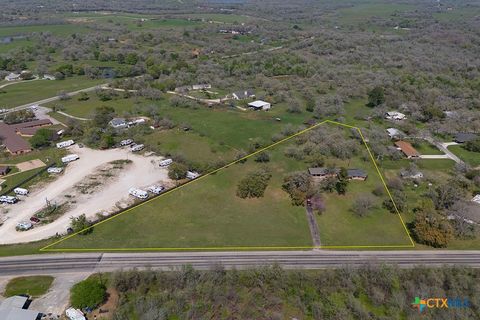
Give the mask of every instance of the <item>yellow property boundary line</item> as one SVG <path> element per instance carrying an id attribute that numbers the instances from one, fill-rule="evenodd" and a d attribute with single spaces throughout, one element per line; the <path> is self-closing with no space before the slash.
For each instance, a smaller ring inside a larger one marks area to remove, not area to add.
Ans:
<path id="1" fill-rule="evenodd" d="M 369 147 L 359 127 L 353 126 L 330 120 L 325 120 L 310 127 L 278 141 L 268 146 L 258 150 L 246 156 L 231 162 L 223 166 L 201 176 L 196 179 L 191 180 L 160 195 L 138 204 L 118 214 L 101 221 L 95 224 L 54 242 L 40 249 L 41 252 L 76 252 L 109 251 L 204 251 L 208 250 L 215 251 L 239 250 L 237 251 L 252 250 L 290 250 L 321 249 L 346 249 L 405 248 L 414 248 L 415 244 L 409 233 L 405 223 L 398 209 Z M 158 199 L 182 188 L 190 184 L 201 180 L 233 165 L 280 144 L 305 133 L 318 127 L 324 123 L 328 123 L 345 127 L 357 130 L 361 138 L 363 143 L 388 195 L 394 206 L 395 210 L 410 241 L 409 245 L 359 245 L 337 246 L 332 245 L 310 246 L 250 246 L 244 247 L 240 246 L 208 247 L 190 247 L 168 248 L 94 248 L 72 249 L 73 248 L 58 249 L 50 248 L 79 234 L 102 224 L 140 207 L 150 202 Z"/>

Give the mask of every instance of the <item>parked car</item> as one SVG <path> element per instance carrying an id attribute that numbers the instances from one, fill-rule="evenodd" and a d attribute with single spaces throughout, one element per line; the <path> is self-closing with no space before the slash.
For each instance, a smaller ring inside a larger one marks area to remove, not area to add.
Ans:
<path id="1" fill-rule="evenodd" d="M 39 223 L 40 221 L 40 219 L 36 218 L 38 217 L 32 216 L 30 219 L 31 222 L 35 223 Z"/>

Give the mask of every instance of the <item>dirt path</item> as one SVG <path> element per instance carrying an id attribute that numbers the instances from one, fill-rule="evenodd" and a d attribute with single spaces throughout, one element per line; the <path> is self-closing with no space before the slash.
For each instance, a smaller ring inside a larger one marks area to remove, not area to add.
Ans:
<path id="1" fill-rule="evenodd" d="M 137 154 L 133 154 L 127 149 L 114 149 L 101 151 L 75 146 L 68 151 L 79 155 L 80 159 L 68 165 L 63 175 L 54 181 L 31 192 L 29 196 L 22 198 L 20 202 L 14 205 L 4 205 L 0 206 L 5 214 L 6 220 L 0 228 L 0 244 L 6 244 L 27 242 L 39 240 L 53 236 L 57 233 L 65 233 L 70 223 L 70 218 L 84 214 L 91 218 L 99 212 L 110 211 L 120 203 L 133 200 L 128 196 L 128 189 L 132 187 L 145 187 L 159 182 L 170 183 L 167 169 L 160 168 L 158 164 L 162 157 L 146 157 Z M 19 221 L 28 221 L 33 214 L 46 206 L 46 199 L 60 203 L 64 202 L 67 194 L 79 183 L 83 181 L 85 177 L 95 172 L 99 167 L 115 160 L 131 160 L 132 162 L 114 178 L 105 183 L 100 189 L 92 194 L 82 194 L 75 198 L 76 204 L 61 217 L 49 224 L 36 227 L 28 231 L 18 232 L 14 229 Z"/>
<path id="2" fill-rule="evenodd" d="M 320 234 L 313 211 L 310 205 L 305 206 L 306 210 L 307 218 L 311 234 L 313 245 L 315 247 L 320 247 L 321 245 Z"/>

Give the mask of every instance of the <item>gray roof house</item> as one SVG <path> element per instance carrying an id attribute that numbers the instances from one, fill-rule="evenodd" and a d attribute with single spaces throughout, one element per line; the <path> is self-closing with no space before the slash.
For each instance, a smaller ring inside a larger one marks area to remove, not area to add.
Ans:
<path id="1" fill-rule="evenodd" d="M 359 180 L 365 180 L 368 178 L 368 174 L 362 169 L 347 169 L 347 175 L 348 179 Z"/>
<path id="2" fill-rule="evenodd" d="M 125 118 L 113 118 L 109 123 L 110 126 L 116 129 L 120 129 L 127 128 L 128 126 L 128 124 Z"/>
<path id="3" fill-rule="evenodd" d="M 472 133 L 457 133 L 455 137 L 454 141 L 458 143 L 464 143 L 475 140 L 476 139 L 480 137 L 476 134 Z"/>
<path id="4" fill-rule="evenodd" d="M 255 92 L 254 94 L 253 90 L 246 90 L 242 91 L 238 91 L 233 93 L 232 95 L 235 100 L 241 100 L 250 98 L 254 98 L 255 96 Z"/>
<path id="5" fill-rule="evenodd" d="M 32 310 L 28 310 L 29 302 L 27 297 L 19 296 L 14 296 L 5 299 L 0 305 L 0 320 L 41 320 L 42 314 L 36 311 Z"/>
<path id="6" fill-rule="evenodd" d="M 314 167 L 316 168 L 309 168 L 308 171 L 311 176 L 317 177 L 321 177 L 336 176 L 340 171 L 340 169 L 336 168 L 318 167 Z"/>

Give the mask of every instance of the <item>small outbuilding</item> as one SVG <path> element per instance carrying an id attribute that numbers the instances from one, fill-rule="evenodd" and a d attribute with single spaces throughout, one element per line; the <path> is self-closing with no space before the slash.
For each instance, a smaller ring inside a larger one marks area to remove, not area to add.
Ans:
<path id="1" fill-rule="evenodd" d="M 265 111 L 270 109 L 271 108 L 271 104 L 267 102 L 261 100 L 257 100 L 249 103 L 248 104 L 249 107 L 254 109 L 255 110 L 265 110 Z"/>
<path id="2" fill-rule="evenodd" d="M 405 136 L 405 134 L 401 131 L 395 128 L 388 128 L 386 130 L 390 138 L 393 139 L 401 138 Z"/>
<path id="3" fill-rule="evenodd" d="M 385 117 L 386 119 L 391 120 L 402 120 L 406 119 L 406 115 L 402 113 L 395 111 L 388 111 L 390 112 L 386 112 Z"/>
<path id="4" fill-rule="evenodd" d="M 0 166 L 0 176 L 4 176 L 7 175 L 10 171 L 11 170 L 10 167 L 6 166 Z"/>

